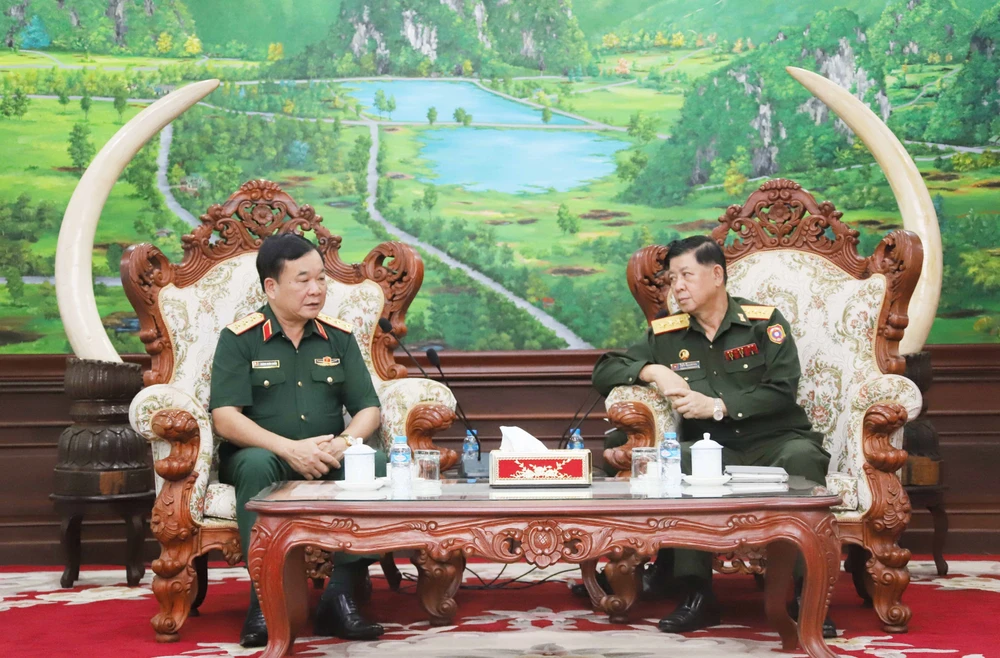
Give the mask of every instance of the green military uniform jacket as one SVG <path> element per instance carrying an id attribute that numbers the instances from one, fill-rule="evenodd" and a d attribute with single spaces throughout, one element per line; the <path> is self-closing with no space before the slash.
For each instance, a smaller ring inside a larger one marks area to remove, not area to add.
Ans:
<path id="1" fill-rule="evenodd" d="M 804 411 L 796 402 L 796 393 L 801 373 L 798 355 L 788 323 L 774 307 L 757 305 L 744 299 L 729 296 L 728 310 L 713 340 L 709 340 L 695 318 L 687 314 L 677 314 L 653 321 L 645 341 L 631 347 L 624 353 L 614 352 L 603 355 L 596 365 L 593 374 L 593 385 L 606 396 L 615 386 L 641 384 L 639 373 L 647 364 L 661 364 L 669 367 L 685 380 L 694 391 L 724 401 L 729 415 L 720 423 L 711 419 L 682 419 L 681 432 L 683 441 L 695 441 L 708 431 L 717 442 L 736 448 L 748 445 L 749 441 L 790 433 L 808 437 L 822 444 L 822 435 L 811 431 L 811 425 Z"/>
<path id="2" fill-rule="evenodd" d="M 343 407 L 353 416 L 364 408 L 381 406 L 350 324 L 323 314 L 306 324 L 298 349 L 285 336 L 270 306 L 265 305 L 256 312 L 233 323 L 221 332 L 214 358 L 211 384 L 210 409 L 228 406 L 241 407 L 244 414 L 263 428 L 286 438 L 297 440 L 325 434 L 339 434 L 344 430 Z"/>

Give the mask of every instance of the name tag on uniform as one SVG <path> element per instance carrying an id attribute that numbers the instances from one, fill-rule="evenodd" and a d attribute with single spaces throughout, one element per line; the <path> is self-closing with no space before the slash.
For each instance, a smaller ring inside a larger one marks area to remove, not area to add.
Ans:
<path id="1" fill-rule="evenodd" d="M 276 369 L 280 367 L 280 360 L 253 360 L 252 363 L 252 369 Z"/>
<path id="2" fill-rule="evenodd" d="M 336 366 L 340 364 L 341 360 L 338 358 L 332 358 L 329 356 L 324 356 L 326 357 L 314 359 L 314 363 L 319 366 L 323 366 L 327 367 Z"/>
<path id="3" fill-rule="evenodd" d="M 696 369 L 700 368 L 700 361 L 687 361 L 689 362 L 674 363 L 670 364 L 670 368 L 674 371 L 684 371 Z"/>

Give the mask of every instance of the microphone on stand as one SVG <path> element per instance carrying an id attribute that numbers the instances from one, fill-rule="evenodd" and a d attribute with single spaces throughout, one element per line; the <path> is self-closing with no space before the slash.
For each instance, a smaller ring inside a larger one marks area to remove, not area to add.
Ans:
<path id="1" fill-rule="evenodd" d="M 589 416 L 603 396 L 599 394 L 594 400 L 574 428 L 572 423 L 576 422 L 576 414 L 560 441 L 559 447 L 563 448 L 573 431 L 579 429 Z M 589 393 L 585 401 L 589 399 Z M 579 408 L 582 409 L 583 405 Z"/>
<path id="2" fill-rule="evenodd" d="M 429 348 L 425 353 L 430 363 L 437 369 L 445 384 L 449 389 L 453 388 L 442 370 L 441 365 L 440 356 L 434 348 Z M 468 431 L 473 431 L 473 428 L 468 419 L 456 396 L 456 406 L 460 419 Z M 478 445 L 478 435 L 474 433 L 473 436 L 476 436 L 476 440 Z"/>
<path id="3" fill-rule="evenodd" d="M 379 318 L 378 325 L 383 332 L 391 335 L 396 339 L 398 344 L 410 358 L 424 376 L 424 377 L 429 379 L 429 376 L 398 336 L 394 332 L 390 321 L 385 318 Z"/>

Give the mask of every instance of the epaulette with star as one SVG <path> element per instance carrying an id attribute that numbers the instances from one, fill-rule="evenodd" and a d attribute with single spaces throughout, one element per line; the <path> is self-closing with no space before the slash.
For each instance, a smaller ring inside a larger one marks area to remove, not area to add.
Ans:
<path id="1" fill-rule="evenodd" d="M 690 327 L 690 314 L 683 313 L 664 317 L 654 320 L 650 325 L 654 334 L 658 335 L 664 333 L 671 332 Z"/>
<path id="2" fill-rule="evenodd" d="M 769 320 L 776 308 L 772 306 L 754 305 L 742 305 L 742 308 L 748 319 L 753 320 Z"/>
<path id="3" fill-rule="evenodd" d="M 258 312 L 254 312 L 227 325 L 227 328 L 231 330 L 234 334 L 239 335 L 260 324 L 266 319 L 263 313 Z"/>
<path id="4" fill-rule="evenodd" d="M 317 316 L 317 320 L 325 324 L 340 330 L 346 333 L 353 333 L 354 325 L 344 320 L 321 313 Z"/>

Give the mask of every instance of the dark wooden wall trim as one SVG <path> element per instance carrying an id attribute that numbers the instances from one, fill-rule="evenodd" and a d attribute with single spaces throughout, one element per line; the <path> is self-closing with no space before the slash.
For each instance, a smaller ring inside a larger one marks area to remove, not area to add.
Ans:
<path id="1" fill-rule="evenodd" d="M 63 393 L 64 355 L 0 355 L 0 460 L 5 472 L 0 481 L 0 564 L 59 564 L 58 521 L 49 502 L 58 436 L 69 423 L 69 401 Z M 928 414 L 940 432 L 949 490 L 946 500 L 951 526 L 948 551 L 975 553 L 1000 553 L 1000 489 L 987 485 L 1000 461 L 1000 345 L 930 346 L 935 383 L 928 395 Z M 488 449 L 498 446 L 501 425 L 518 424 L 550 444 L 555 444 L 579 407 L 592 392 L 588 378 L 600 351 L 542 351 L 520 352 L 442 353 L 442 364 L 456 394 Z M 121 561 L 125 537 L 120 521 L 96 517 L 84 522 L 84 562 Z M 925 511 L 917 509 L 903 541 L 916 551 L 929 552 L 930 522 Z M 583 429 L 588 445 L 598 453 L 606 428 L 603 403 L 598 403 Z M 458 422 L 439 443 L 458 449 L 464 431 Z M 418 376 L 420 371 L 401 352 L 396 358 Z M 419 363 L 436 379 L 441 378 L 421 354 Z M 133 355 L 126 359 L 148 365 L 148 357 Z M 155 555 L 155 545 L 149 540 L 148 555 Z"/>

